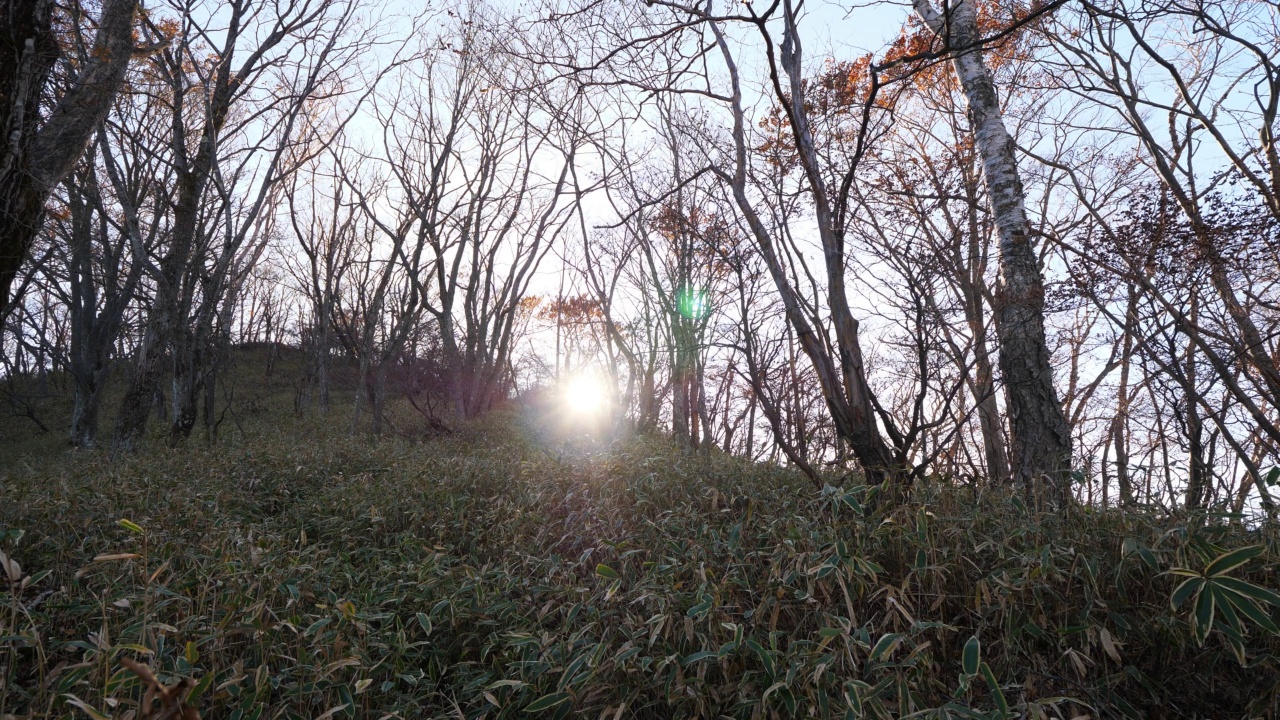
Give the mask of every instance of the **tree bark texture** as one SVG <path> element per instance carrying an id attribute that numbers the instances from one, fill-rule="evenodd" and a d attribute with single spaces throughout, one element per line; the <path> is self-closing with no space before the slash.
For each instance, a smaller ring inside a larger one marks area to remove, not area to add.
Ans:
<path id="1" fill-rule="evenodd" d="M 54 187 L 71 172 L 97 126 L 106 115 L 124 78 L 132 51 L 132 21 L 137 0 L 104 0 L 93 47 L 70 87 L 42 123 L 41 108 L 60 51 L 53 27 L 53 0 L 5 0 L 0 6 L 0 155 L 0 319 L 9 311 L 11 286 L 44 220 L 44 205 Z"/>

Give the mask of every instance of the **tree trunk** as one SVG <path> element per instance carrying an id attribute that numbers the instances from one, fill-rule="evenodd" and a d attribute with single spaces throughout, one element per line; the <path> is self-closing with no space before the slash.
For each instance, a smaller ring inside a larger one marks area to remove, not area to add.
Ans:
<path id="1" fill-rule="evenodd" d="M 1011 479 L 1002 422 L 998 406 L 990 351 L 984 300 L 987 290 L 985 275 L 987 265 L 985 256 L 986 236 L 979 217 L 979 195 L 976 178 L 966 172 L 965 190 L 968 201 L 967 214 L 968 224 L 966 258 L 958 275 L 966 319 L 973 339 L 975 379 L 971 385 L 978 413 L 987 475 L 990 483 L 1003 485 Z"/>
<path id="2" fill-rule="evenodd" d="M 830 357 L 809 328 L 794 324 L 801 312 L 798 306 L 788 312 L 801 346 L 814 365 L 837 432 L 852 448 L 870 482 L 877 482 L 900 475 L 901 464 L 883 438 L 878 426 L 860 343 L 860 322 L 853 316 L 847 297 L 845 278 L 846 264 L 844 228 L 838 221 L 821 170 L 821 164 L 809 124 L 805 98 L 805 82 L 801 66 L 802 56 L 801 38 L 795 24 L 795 9 L 787 2 L 785 9 L 785 35 L 780 47 L 780 60 L 789 84 L 789 99 L 783 96 L 780 82 L 774 90 L 786 108 L 798 156 L 807 178 L 814 205 L 827 279 L 827 301 L 834 331 L 836 357 Z M 764 254 L 776 283 L 786 274 L 780 267 L 775 271 L 776 256 L 770 246 Z M 788 293 L 783 293 L 784 306 L 788 305 Z"/>
<path id="3" fill-rule="evenodd" d="M 999 361 L 1006 393 L 1010 425 L 1013 479 L 1026 486 L 1045 481 L 1056 503 L 1068 499 L 1072 455 L 1070 430 L 1053 384 L 1052 366 L 1044 329 L 1044 287 L 1039 265 L 1031 240 L 1031 229 L 1026 215 L 1024 194 L 1017 166 L 1014 143 L 1005 126 L 994 81 L 982 58 L 975 6 L 968 0 L 958 0 L 944 17 L 927 0 L 914 0 L 915 10 L 933 32 L 953 48 L 953 65 L 967 100 L 975 143 L 980 153 L 993 216 L 999 235 L 999 283 L 996 289 L 996 327 L 1000 348 Z"/>
<path id="4" fill-rule="evenodd" d="M 88 323 L 94 312 L 94 306 L 90 304 L 82 308 L 74 308 L 69 366 L 70 372 L 74 380 L 74 402 L 69 440 L 73 446 L 88 449 L 96 445 L 99 417 L 102 395 L 110 375 L 110 355 L 113 343 L 103 337 L 109 333 L 114 335 L 114 328 L 104 327 L 100 324 L 90 327 Z M 88 304 L 88 298 L 79 300 Z"/>
<path id="5" fill-rule="evenodd" d="M 170 428 L 169 441 L 171 445 L 176 445 L 188 439 L 197 419 L 199 395 L 202 388 L 200 361 L 195 352 L 189 350 L 181 354 L 187 355 L 175 361 L 175 371 L 173 381 L 173 415 Z"/>
<path id="6" fill-rule="evenodd" d="M 1001 420 L 997 403 L 993 377 L 993 371 L 984 331 L 975 337 L 975 392 L 988 477 L 993 484 L 1005 484 L 1010 478 L 1010 473 Z"/>
<path id="7" fill-rule="evenodd" d="M 673 324 L 672 371 L 672 434 L 681 448 L 688 448 L 690 444 L 691 430 L 690 421 L 689 374 L 685 366 L 686 360 L 682 347 L 679 332 Z"/>
<path id="8" fill-rule="evenodd" d="M 96 445 L 99 413 L 102 393 L 106 373 L 97 374 L 92 372 L 84 375 L 76 375 L 75 394 L 71 423 L 70 440 L 73 446 L 88 450 Z"/>
<path id="9" fill-rule="evenodd" d="M 371 434 L 375 439 L 380 438 L 383 431 L 386 395 L 387 362 L 380 363 L 367 382 L 372 414 L 371 419 Z"/>
<path id="10" fill-rule="evenodd" d="M 649 361 L 642 371 L 642 378 L 639 389 L 639 407 L 637 413 L 637 431 L 641 433 L 648 432 L 654 429 L 657 424 L 659 404 L 656 377 L 656 365 L 651 351 Z"/>
<path id="11" fill-rule="evenodd" d="M 0 320 L 6 316 L 12 301 L 10 294 L 12 283 L 43 223 L 44 204 L 54 187 L 73 169 L 95 129 L 107 113 L 123 81 L 132 52 L 132 23 L 136 0 L 104 0 L 92 49 L 79 65 L 79 71 L 70 89 L 59 100 L 44 123 L 38 127 L 48 82 L 60 51 L 52 25 L 53 0 L 7 0 L 0 10 L 0 100 L 0 136 L 6 139 L 0 150 L 0 215 L 6 218 L 0 225 Z"/>
<path id="12" fill-rule="evenodd" d="M 699 420 L 700 435 L 698 447 L 702 450 L 704 455 L 708 455 L 715 442 L 711 416 L 707 406 L 704 374 L 706 369 L 700 363 L 699 367 L 697 384 L 695 389 L 697 398 L 696 413 Z M 726 422 L 726 432 L 728 426 Z"/>
<path id="13" fill-rule="evenodd" d="M 1126 311 L 1119 383 L 1117 391 L 1117 410 L 1110 429 L 1112 440 L 1116 453 L 1116 470 L 1120 505 L 1124 507 L 1132 504 L 1134 500 L 1132 481 L 1129 470 L 1128 421 L 1130 402 L 1129 384 L 1132 361 L 1133 341 L 1137 320 L 1137 298 L 1135 289 L 1130 283 L 1127 287 L 1128 299 Z"/>
<path id="14" fill-rule="evenodd" d="M 358 364 L 356 389 L 354 395 L 354 404 L 349 432 L 353 437 L 358 430 L 363 408 L 364 400 L 367 394 L 365 390 L 366 381 L 369 371 L 369 365 L 370 361 L 367 354 L 363 354 L 360 358 Z"/>
<path id="15" fill-rule="evenodd" d="M 69 282 L 71 289 L 68 311 L 71 333 L 68 369 L 74 380 L 74 402 L 71 422 L 70 441 L 73 446 L 87 449 L 93 447 L 96 437 L 101 381 L 105 379 L 105 351 L 109 353 L 110 345 L 103 349 L 94 332 L 98 300 L 98 294 L 93 272 L 92 254 L 92 215 L 82 197 L 70 186 L 68 193 L 72 231 L 68 268 Z"/>
<path id="16" fill-rule="evenodd" d="M 217 444 L 218 437 L 217 388 L 217 367 L 216 363 L 210 366 L 204 380 L 204 422 L 206 430 L 208 443 L 212 446 Z"/>
<path id="17" fill-rule="evenodd" d="M 330 409 L 330 386 L 329 371 L 331 359 L 329 332 L 327 326 L 327 321 L 323 321 L 326 326 L 325 330 L 321 333 L 316 351 L 316 390 L 318 397 L 321 414 L 327 416 Z"/>
<path id="18" fill-rule="evenodd" d="M 1188 476 L 1184 502 L 1186 510 L 1202 509 L 1211 472 L 1205 460 L 1204 447 L 1204 424 L 1198 408 L 1199 400 L 1197 388 L 1198 372 L 1196 352 L 1196 346 L 1193 342 L 1187 348 L 1185 362 L 1183 388 L 1185 427 L 1188 444 Z M 1189 314 L 1191 323 L 1195 324 L 1198 317 L 1198 300 L 1193 294 Z"/>
<path id="19" fill-rule="evenodd" d="M 148 323 L 142 344 L 138 351 L 133 374 L 118 411 L 112 452 L 132 452 L 145 434 L 148 420 L 163 374 L 161 363 L 163 356 L 163 343 L 155 329 Z"/>

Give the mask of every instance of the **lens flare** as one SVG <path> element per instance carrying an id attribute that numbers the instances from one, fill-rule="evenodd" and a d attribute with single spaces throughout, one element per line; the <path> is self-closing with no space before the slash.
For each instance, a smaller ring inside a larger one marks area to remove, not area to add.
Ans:
<path id="1" fill-rule="evenodd" d="M 609 388 L 603 378 L 598 375 L 586 373 L 580 373 L 568 379 L 563 388 L 562 395 L 562 401 L 567 409 L 574 415 L 583 416 L 598 416 L 604 413 L 609 403 Z"/>
<path id="2" fill-rule="evenodd" d="M 711 308 L 711 303 L 709 295 L 705 290 L 685 286 L 677 290 L 675 297 L 678 312 L 687 318 L 694 320 L 700 320 L 710 314 Z"/>

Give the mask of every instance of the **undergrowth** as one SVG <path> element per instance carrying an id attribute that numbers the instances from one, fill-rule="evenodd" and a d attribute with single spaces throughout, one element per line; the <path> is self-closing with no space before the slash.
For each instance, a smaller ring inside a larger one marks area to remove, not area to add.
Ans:
<path id="1" fill-rule="evenodd" d="M 0 599 L 0 716 L 136 718 L 144 686 L 122 663 L 128 657 L 153 668 L 162 683 L 194 681 L 186 701 L 208 718 L 458 718 L 1081 717 L 1275 717 L 1280 689 L 1280 637 L 1273 633 L 1280 543 L 1275 530 L 1211 517 L 1177 517 L 1151 511 L 1036 513 L 1007 491 L 920 482 L 905 499 L 853 484 L 819 493 L 792 471 L 718 456 L 685 455 L 655 438 L 573 442 L 539 433 L 539 419 L 500 413 L 453 435 L 424 442 L 396 439 L 375 443 L 321 427 L 277 431 L 228 448 L 155 449 L 112 465 L 95 453 L 12 466 L 1 474 L 0 534 L 11 581 Z"/>

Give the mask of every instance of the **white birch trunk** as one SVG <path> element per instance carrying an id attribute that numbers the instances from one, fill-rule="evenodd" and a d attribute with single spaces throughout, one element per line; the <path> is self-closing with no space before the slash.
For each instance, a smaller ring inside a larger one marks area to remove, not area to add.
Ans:
<path id="1" fill-rule="evenodd" d="M 980 154 L 992 212 L 999 234 L 999 279 L 996 291 L 996 328 L 1000 346 L 999 363 L 1003 378 L 1010 422 L 1012 474 L 1015 481 L 1027 485 L 1047 480 L 1050 492 L 1060 502 L 1068 496 L 1072 455 L 1070 430 L 1053 383 L 1051 361 L 1044 329 L 1044 286 L 1038 261 L 1032 245 L 1024 194 L 1016 162 L 1015 145 L 1004 124 L 995 83 L 982 58 L 976 12 L 969 0 L 958 0 L 942 15 L 926 0 L 913 0 L 915 10 L 931 31 L 955 50 L 952 64 L 966 96 L 974 140 Z"/>

